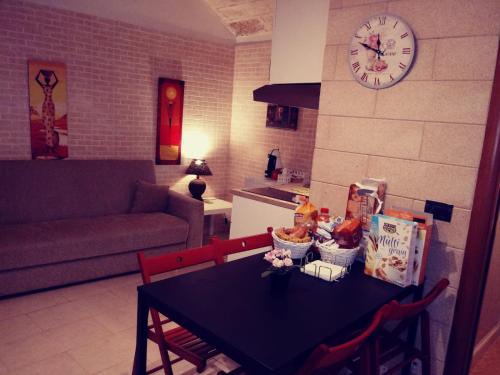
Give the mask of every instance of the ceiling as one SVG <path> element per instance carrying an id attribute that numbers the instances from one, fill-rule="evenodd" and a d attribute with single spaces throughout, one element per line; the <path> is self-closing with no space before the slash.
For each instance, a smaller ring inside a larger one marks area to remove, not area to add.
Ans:
<path id="1" fill-rule="evenodd" d="M 29 0 L 31 2 L 115 20 L 204 40 L 228 44 L 266 40 L 271 39 L 275 0 L 104 0 Z"/>
<path id="2" fill-rule="evenodd" d="M 258 39 L 262 40 L 271 39 L 274 12 L 275 8 L 275 0 L 204 0 L 217 15 L 228 30 L 235 36 L 237 41 L 245 41 Z"/>

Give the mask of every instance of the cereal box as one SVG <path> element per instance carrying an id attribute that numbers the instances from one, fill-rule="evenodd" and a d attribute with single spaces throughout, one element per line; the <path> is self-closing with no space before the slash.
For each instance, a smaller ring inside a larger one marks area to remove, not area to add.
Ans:
<path id="1" fill-rule="evenodd" d="M 430 244 L 432 234 L 433 220 L 433 215 L 429 213 L 417 211 L 405 208 L 399 208 L 395 207 L 391 209 L 385 210 L 384 214 L 388 216 L 397 217 L 407 220 L 413 221 L 417 223 L 417 239 L 415 251 L 412 285 L 418 285 L 422 284 L 424 280 L 428 256 L 429 256 Z"/>
<path id="2" fill-rule="evenodd" d="M 365 274 L 372 276 L 403 287 L 410 285 L 412 282 L 415 251 L 417 236 L 417 223 L 397 218 L 381 215 L 373 215 L 371 222 L 371 226 L 366 253 L 365 266 Z"/>

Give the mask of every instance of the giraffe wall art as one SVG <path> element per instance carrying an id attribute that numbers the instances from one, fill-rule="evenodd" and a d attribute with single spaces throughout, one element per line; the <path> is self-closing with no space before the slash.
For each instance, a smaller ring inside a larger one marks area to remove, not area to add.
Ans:
<path id="1" fill-rule="evenodd" d="M 29 107 L 30 113 L 31 147 L 32 159 L 63 159 L 68 157 L 68 134 L 67 111 L 67 93 L 66 66 L 62 63 L 34 61 L 28 61 L 29 85 Z"/>

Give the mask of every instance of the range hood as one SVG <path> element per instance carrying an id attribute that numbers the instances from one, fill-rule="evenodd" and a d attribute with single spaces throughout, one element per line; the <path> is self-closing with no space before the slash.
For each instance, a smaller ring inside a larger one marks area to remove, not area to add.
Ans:
<path id="1" fill-rule="evenodd" d="M 276 0 L 271 52 L 270 83 L 253 91 L 254 100 L 278 105 L 318 109 L 323 65 L 323 57 L 326 39 L 329 9 L 329 0 L 316 0 L 311 2 L 302 0 Z"/>
<path id="2" fill-rule="evenodd" d="M 253 91 L 253 97 L 254 101 L 258 101 L 286 106 L 319 109 L 319 102 L 321 83 L 294 83 L 292 84 L 272 84 L 263 86 Z"/>

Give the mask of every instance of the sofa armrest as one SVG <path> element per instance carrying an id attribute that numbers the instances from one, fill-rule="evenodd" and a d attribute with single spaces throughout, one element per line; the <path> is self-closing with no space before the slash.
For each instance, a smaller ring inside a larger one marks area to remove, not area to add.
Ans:
<path id="1" fill-rule="evenodd" d="M 186 244 L 187 248 L 198 247 L 202 245 L 204 217 L 204 202 L 171 190 L 169 192 L 169 203 L 166 211 L 170 214 L 181 218 L 185 220 L 189 223 L 189 230 Z"/>

